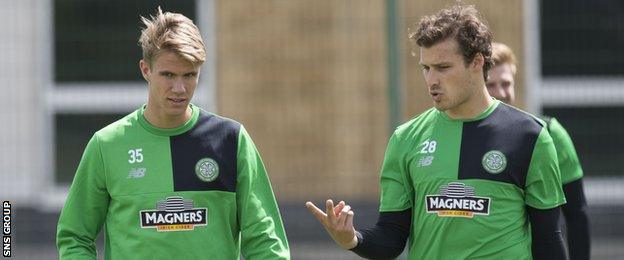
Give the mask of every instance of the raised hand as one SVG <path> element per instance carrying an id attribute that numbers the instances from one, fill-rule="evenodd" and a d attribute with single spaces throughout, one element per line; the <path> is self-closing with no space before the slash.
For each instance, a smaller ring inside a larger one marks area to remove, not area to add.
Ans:
<path id="1" fill-rule="evenodd" d="M 333 200 L 329 199 L 326 202 L 326 211 L 324 212 L 313 204 L 312 202 L 306 202 L 306 206 L 308 209 L 317 219 L 321 223 L 332 238 L 339 246 L 345 249 L 353 249 L 357 244 L 357 238 L 355 234 L 355 230 L 353 224 L 354 213 L 349 205 L 346 205 L 344 201 L 340 201 L 334 208 Z"/>

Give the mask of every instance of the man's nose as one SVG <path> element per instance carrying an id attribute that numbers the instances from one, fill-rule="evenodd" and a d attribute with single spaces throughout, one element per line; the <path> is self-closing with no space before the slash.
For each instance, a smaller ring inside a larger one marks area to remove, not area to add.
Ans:
<path id="1" fill-rule="evenodd" d="M 496 91 L 497 91 L 499 96 L 503 99 L 507 99 L 508 98 L 508 94 L 507 91 L 505 91 L 501 85 L 499 85 L 496 87 Z"/>
<path id="2" fill-rule="evenodd" d="M 431 88 L 432 86 L 437 85 L 438 85 L 438 78 L 436 74 L 431 70 L 430 70 L 426 72 L 425 71 L 424 75 L 427 86 Z"/>
<path id="3" fill-rule="evenodd" d="M 496 98 L 500 100 L 504 100 L 508 98 L 508 93 L 504 90 L 500 84 L 495 84 L 497 85 L 493 88 L 492 89 L 492 95 Z"/>
<path id="4" fill-rule="evenodd" d="M 181 80 L 176 80 L 173 82 L 172 91 L 175 93 L 184 93 L 186 91 L 184 82 Z"/>

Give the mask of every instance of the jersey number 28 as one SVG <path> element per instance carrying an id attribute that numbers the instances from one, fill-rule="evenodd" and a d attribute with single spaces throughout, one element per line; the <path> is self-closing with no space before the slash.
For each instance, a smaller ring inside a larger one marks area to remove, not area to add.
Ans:
<path id="1" fill-rule="evenodd" d="M 426 141 L 422 143 L 423 147 L 420 152 L 422 154 L 430 153 L 434 153 L 436 149 L 437 143 L 435 140 L 429 141 L 430 140 L 426 140 Z"/>

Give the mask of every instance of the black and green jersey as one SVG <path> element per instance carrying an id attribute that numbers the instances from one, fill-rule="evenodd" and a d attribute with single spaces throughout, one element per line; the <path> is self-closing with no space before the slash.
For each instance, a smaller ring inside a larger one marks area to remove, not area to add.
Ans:
<path id="1" fill-rule="evenodd" d="M 263 163 L 249 135 L 241 125 L 231 120 L 210 114 L 192 105 L 192 117 L 186 124 L 174 129 L 159 129 L 149 124 L 144 117 L 142 108 L 95 133 L 89 142 L 80 163 L 58 223 L 57 244 L 61 259 L 95 259 L 95 238 L 104 224 L 105 229 L 105 259 L 239 259 L 241 255 L 248 259 L 289 259 L 289 249 L 279 212 Z"/>
<path id="2" fill-rule="evenodd" d="M 526 205 L 539 209 L 549 209 L 565 203 L 554 146 L 551 138 L 540 120 L 496 100 L 484 113 L 471 120 L 452 120 L 445 113 L 432 109 L 397 128 L 389 142 L 381 172 L 381 212 L 400 211 L 412 208 L 412 223 L 409 242 L 409 259 L 531 259 L 531 237 L 526 209 Z"/>
<path id="3" fill-rule="evenodd" d="M 547 124 L 547 128 L 553 140 L 553 142 L 557 152 L 558 162 L 561 174 L 562 183 L 567 184 L 571 182 L 583 178 L 583 172 L 575 149 L 572 141 L 568 133 L 562 125 L 555 118 L 547 117 L 541 117 Z"/>

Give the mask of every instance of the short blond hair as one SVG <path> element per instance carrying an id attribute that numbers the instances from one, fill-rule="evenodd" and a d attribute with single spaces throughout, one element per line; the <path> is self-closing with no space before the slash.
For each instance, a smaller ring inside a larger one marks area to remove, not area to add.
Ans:
<path id="1" fill-rule="evenodd" d="M 142 47 L 143 59 L 151 66 L 152 62 L 159 55 L 166 51 L 170 51 L 177 54 L 182 58 L 197 66 L 203 64 L 206 58 L 205 46 L 198 28 L 192 20 L 181 14 L 168 12 L 163 13 L 162 9 L 159 6 L 155 15 L 151 15 L 149 19 L 141 16 L 141 20 L 146 27 L 142 29 L 138 44 Z"/>
<path id="2" fill-rule="evenodd" d="M 506 45 L 495 41 L 492 45 L 492 58 L 495 66 L 506 64 L 510 65 L 513 74 L 517 73 L 516 72 L 516 58 L 514 53 L 512 49 Z"/>

